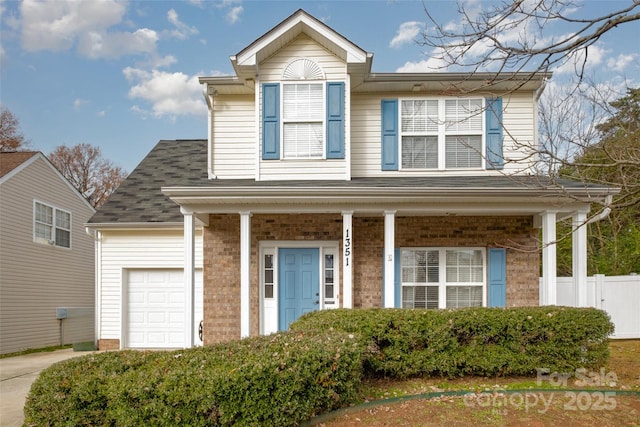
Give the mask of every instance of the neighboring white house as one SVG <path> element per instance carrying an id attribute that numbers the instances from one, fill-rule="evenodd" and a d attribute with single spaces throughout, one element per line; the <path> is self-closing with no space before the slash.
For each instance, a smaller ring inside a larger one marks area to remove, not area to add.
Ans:
<path id="1" fill-rule="evenodd" d="M 92 340 L 94 325 L 94 240 L 85 232 L 84 223 L 95 213 L 94 209 L 41 152 L 0 152 L 0 353 L 5 354 L 32 348 L 37 348 Z M 66 312 L 58 312 L 57 308 L 67 308 Z"/>
<path id="2" fill-rule="evenodd" d="M 100 348 L 193 346 L 201 326 L 205 344 L 285 329 L 303 312 L 341 307 L 418 307 L 517 306 L 555 303 L 555 244 L 555 223 L 568 217 L 583 223 L 593 202 L 602 201 L 617 190 L 570 181 L 555 182 L 529 174 L 538 157 L 526 147 L 537 140 L 537 101 L 549 74 L 499 76 L 488 73 L 372 73 L 373 55 L 300 9 L 230 58 L 235 75 L 200 78 L 209 110 L 207 140 L 160 141 L 87 225 L 95 233 L 98 268 L 96 287 L 98 308 L 96 335 Z M 580 226 L 574 234 L 574 277 L 586 281 L 586 229 Z M 539 266 L 542 260 L 544 278 L 543 299 L 538 298 Z M 544 243 L 540 260 L 540 230 Z"/>

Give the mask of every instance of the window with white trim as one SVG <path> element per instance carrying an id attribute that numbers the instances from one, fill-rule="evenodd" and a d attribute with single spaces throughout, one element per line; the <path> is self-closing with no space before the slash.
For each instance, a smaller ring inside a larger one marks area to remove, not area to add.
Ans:
<path id="1" fill-rule="evenodd" d="M 324 149 L 325 106 L 324 83 L 313 83 L 304 82 L 288 83 L 282 84 L 283 149 L 285 159 L 317 159 L 323 157 Z"/>
<path id="2" fill-rule="evenodd" d="M 71 240 L 71 213 L 40 202 L 34 201 L 34 242 L 44 243 L 61 247 L 70 248 Z"/>
<path id="3" fill-rule="evenodd" d="M 263 267 L 263 292 L 264 298 L 269 299 L 274 299 L 274 275 L 275 271 L 274 264 L 274 255 L 270 253 L 264 254 Z"/>
<path id="4" fill-rule="evenodd" d="M 328 250 L 325 250 L 323 268 L 324 301 L 324 304 L 332 307 L 336 305 L 336 295 L 337 285 L 335 281 L 336 277 L 335 271 L 336 273 L 335 261 L 336 259 L 335 254 Z"/>
<path id="5" fill-rule="evenodd" d="M 401 143 L 401 160 L 403 169 L 477 169 L 483 167 L 482 157 L 483 149 L 483 112 L 483 98 L 443 98 L 441 99 L 403 99 L 400 103 Z"/>
<path id="6" fill-rule="evenodd" d="M 486 286 L 485 261 L 485 253 L 483 249 L 477 248 L 413 248 L 401 250 L 401 295 L 403 308 L 455 308 L 483 306 Z"/>

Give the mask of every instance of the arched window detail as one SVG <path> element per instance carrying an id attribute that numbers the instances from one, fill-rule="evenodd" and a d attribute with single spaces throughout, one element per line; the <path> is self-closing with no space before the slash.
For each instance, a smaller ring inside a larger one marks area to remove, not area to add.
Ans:
<path id="1" fill-rule="evenodd" d="M 283 72 L 283 80 L 320 80 L 324 79 L 324 73 L 322 69 L 315 61 L 305 58 L 300 58 L 292 61 L 286 66 Z"/>

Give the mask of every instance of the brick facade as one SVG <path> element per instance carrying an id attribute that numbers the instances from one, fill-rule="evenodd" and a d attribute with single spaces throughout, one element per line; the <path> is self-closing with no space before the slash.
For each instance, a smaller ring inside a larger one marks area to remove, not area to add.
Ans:
<path id="1" fill-rule="evenodd" d="M 507 306 L 538 306 L 539 257 L 537 233 L 531 217 L 452 217 L 397 216 L 395 223 L 396 247 L 507 247 Z M 236 339 L 240 336 L 240 224 L 239 215 L 210 215 L 210 227 L 204 229 L 204 344 Z M 259 268 L 258 261 L 259 241 L 342 241 L 342 216 L 338 214 L 279 214 L 275 215 L 254 215 L 251 219 L 251 335 L 259 335 Z M 380 307 L 382 302 L 382 258 L 384 242 L 384 217 L 353 217 L 353 299 L 355 308 Z"/>
<path id="2" fill-rule="evenodd" d="M 99 339 L 98 342 L 98 350 L 102 351 L 115 350 L 119 350 L 120 348 L 120 340 L 118 339 Z"/>

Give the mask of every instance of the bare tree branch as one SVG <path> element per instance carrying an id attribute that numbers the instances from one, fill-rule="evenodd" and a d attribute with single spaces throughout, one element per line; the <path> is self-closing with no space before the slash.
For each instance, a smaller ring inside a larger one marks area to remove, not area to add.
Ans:
<path id="1" fill-rule="evenodd" d="M 82 195 L 95 207 L 101 206 L 127 176 L 126 172 L 119 167 L 113 165 L 111 161 L 103 159 L 100 148 L 85 144 L 80 144 L 73 147 L 59 146 L 49 155 L 49 159 Z"/>

